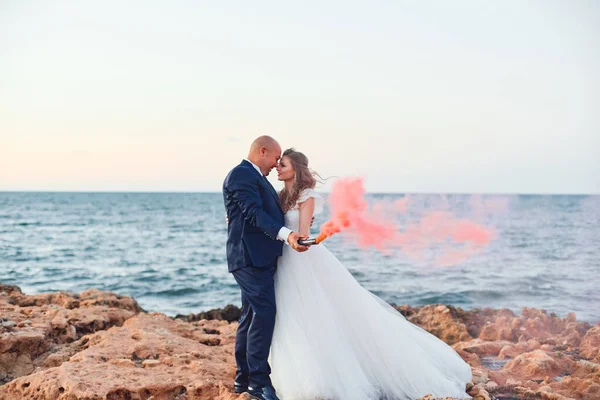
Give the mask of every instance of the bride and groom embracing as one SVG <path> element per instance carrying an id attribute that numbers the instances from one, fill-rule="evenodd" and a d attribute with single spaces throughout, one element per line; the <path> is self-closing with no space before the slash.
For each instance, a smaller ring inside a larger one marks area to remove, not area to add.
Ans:
<path id="1" fill-rule="evenodd" d="M 320 399 L 343 400 L 415 399 L 427 395 L 469 398 L 465 391 L 466 384 L 471 381 L 471 369 L 454 350 L 442 341 L 408 321 L 391 306 L 362 287 L 332 253 L 323 245 L 307 247 L 299 244 L 297 240 L 308 237 L 314 214 L 321 212 L 325 200 L 313 190 L 316 182 L 309 168 L 307 156 L 291 148 L 282 153 L 278 142 L 269 136 L 262 136 L 253 141 L 248 157 L 229 172 L 222 186 L 228 221 L 227 255 L 228 267 L 241 289 L 242 312 L 236 337 L 235 354 L 237 369 L 234 385 L 235 393 L 247 393 L 248 399 L 271 400 L 311 400 Z M 284 182 L 284 188 L 278 194 L 266 177 L 274 167 L 277 171 L 279 180 Z"/>

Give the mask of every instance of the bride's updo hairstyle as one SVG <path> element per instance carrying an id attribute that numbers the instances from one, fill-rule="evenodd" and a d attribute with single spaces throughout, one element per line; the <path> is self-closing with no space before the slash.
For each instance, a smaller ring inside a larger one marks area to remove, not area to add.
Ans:
<path id="1" fill-rule="evenodd" d="M 291 191 L 289 191 L 284 187 L 279 193 L 280 203 L 284 212 L 286 212 L 293 208 L 298 200 L 301 192 L 306 189 L 313 189 L 315 186 L 317 181 L 315 176 L 320 177 L 317 173 L 308 168 L 308 158 L 303 153 L 299 152 L 292 148 L 289 148 L 283 152 L 282 157 L 287 157 L 295 172 L 294 181 Z"/>

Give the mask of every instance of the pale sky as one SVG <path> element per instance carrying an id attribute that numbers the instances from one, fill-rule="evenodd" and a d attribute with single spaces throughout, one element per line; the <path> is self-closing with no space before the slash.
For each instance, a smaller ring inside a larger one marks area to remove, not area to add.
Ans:
<path id="1" fill-rule="evenodd" d="M 364 176 L 369 192 L 596 193 L 600 193 L 600 3 L 593 1 L 522 0 L 470 1 L 233 1 L 88 1 L 0 0 L 0 190 L 115 191 L 220 191 L 224 175 L 244 157 L 253 138 L 263 134 L 273 135 L 284 148 L 292 146 L 308 155 L 312 167 L 325 176 Z"/>

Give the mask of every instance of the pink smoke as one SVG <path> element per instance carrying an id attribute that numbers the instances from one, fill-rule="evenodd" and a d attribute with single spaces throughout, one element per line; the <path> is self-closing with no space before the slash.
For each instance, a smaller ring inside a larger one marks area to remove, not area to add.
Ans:
<path id="1" fill-rule="evenodd" d="M 362 179 L 356 178 L 352 179 L 341 179 L 335 182 L 328 200 L 331 208 L 332 218 L 321 226 L 321 232 L 317 238 L 317 243 L 332 235 L 343 230 L 348 230 L 361 248 L 374 247 L 381 251 L 385 251 L 387 246 L 393 241 L 396 235 L 396 225 L 386 221 L 385 210 L 377 205 L 370 211 L 367 202 L 364 198 L 365 192 Z"/>
<path id="2" fill-rule="evenodd" d="M 441 207 L 444 211 L 424 211 L 415 219 L 406 222 L 402 228 L 397 224 L 398 217 L 407 216 L 409 206 L 412 202 L 408 197 L 398 200 L 392 205 L 381 202 L 374 202 L 370 208 L 364 196 L 363 178 L 345 178 L 335 182 L 328 200 L 331 208 L 331 219 L 322 225 L 317 241 L 319 242 L 336 233 L 343 231 L 362 248 L 372 247 L 387 254 L 395 248 L 415 260 L 423 261 L 432 249 L 436 249 L 436 256 L 432 263 L 439 266 L 455 265 L 473 256 L 485 248 L 496 236 L 494 229 L 465 218 L 459 218 L 452 212 L 448 210 L 449 206 L 448 200 L 443 196 Z M 481 196 L 471 198 L 470 206 L 478 215 L 486 211 L 495 212 L 491 209 L 506 207 L 501 200 L 494 200 L 485 205 Z"/>

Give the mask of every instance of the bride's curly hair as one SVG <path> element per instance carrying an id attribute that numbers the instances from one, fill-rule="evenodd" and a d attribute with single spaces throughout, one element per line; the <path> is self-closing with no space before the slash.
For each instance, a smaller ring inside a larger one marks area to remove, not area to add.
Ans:
<path id="1" fill-rule="evenodd" d="M 288 211 L 294 207 L 302 191 L 306 189 L 313 189 L 317 182 L 315 176 L 322 180 L 319 174 L 311 170 L 308 166 L 308 158 L 302 153 L 297 151 L 293 148 L 290 148 L 283 151 L 282 158 L 287 156 L 295 172 L 294 183 L 291 190 L 289 191 L 284 187 L 279 193 L 280 203 L 284 212 Z"/>

